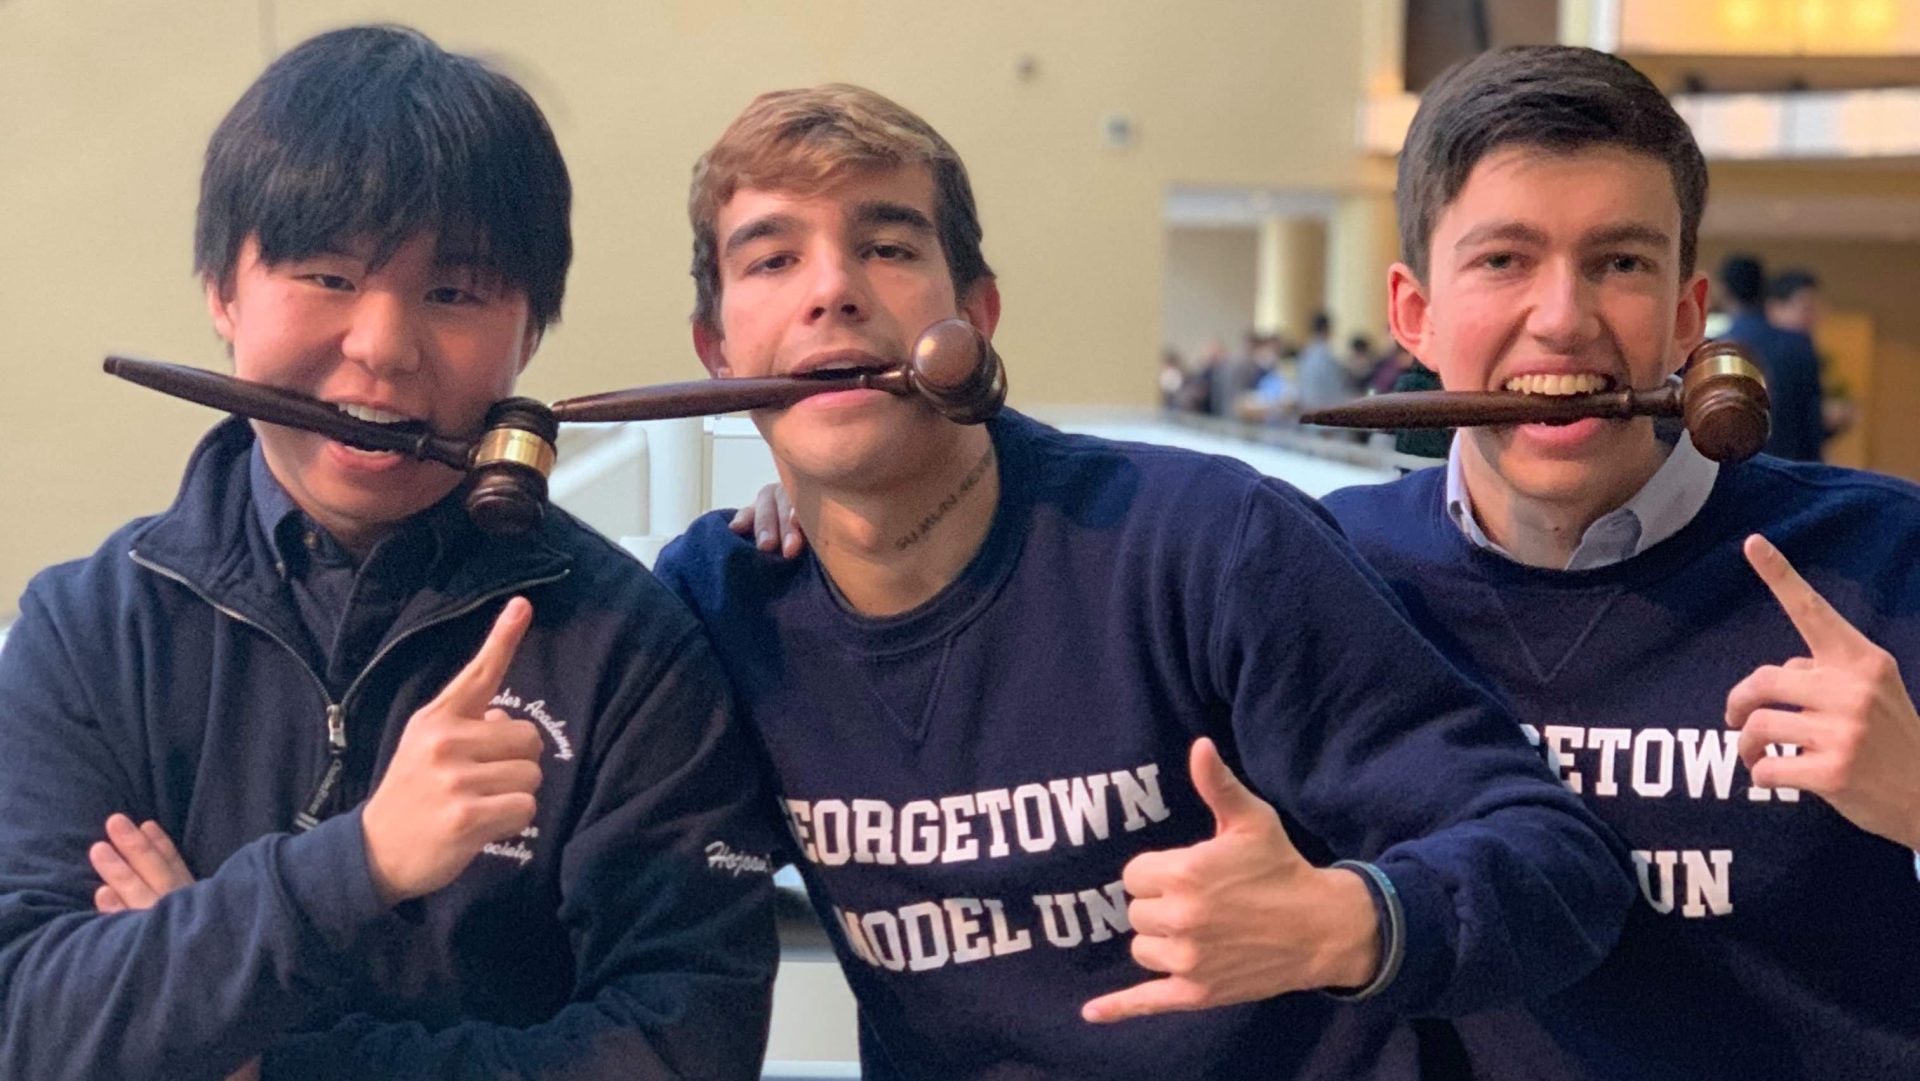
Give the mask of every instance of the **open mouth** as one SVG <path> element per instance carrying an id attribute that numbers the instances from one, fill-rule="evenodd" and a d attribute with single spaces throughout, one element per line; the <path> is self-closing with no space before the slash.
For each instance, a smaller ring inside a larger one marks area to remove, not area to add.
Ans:
<path id="1" fill-rule="evenodd" d="M 379 426 L 385 432 L 391 432 L 396 444 L 403 444 L 429 434 L 431 429 L 426 421 L 362 405 L 347 403 L 333 403 L 339 412 L 355 420 Z M 341 444 L 356 453 L 371 455 L 402 453 L 396 446 L 378 450 L 365 445 L 350 442 Z"/>
<path id="2" fill-rule="evenodd" d="M 1557 396 L 1570 396 L 1605 392 L 1614 388 L 1614 380 L 1609 376 L 1592 373 L 1560 373 L 1556 374 L 1535 374 L 1511 377 L 1502 384 L 1502 389 L 1508 392 L 1534 395 Z"/>
<path id="3" fill-rule="evenodd" d="M 890 366 L 876 363 L 865 365 L 831 365 L 801 373 L 797 377 L 821 381 L 833 381 L 854 379 L 861 375 L 876 374 L 888 370 Z"/>

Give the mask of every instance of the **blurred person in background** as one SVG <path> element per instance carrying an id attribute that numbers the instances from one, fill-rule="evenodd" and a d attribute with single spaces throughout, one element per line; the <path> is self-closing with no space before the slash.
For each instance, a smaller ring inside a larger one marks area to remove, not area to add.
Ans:
<path id="1" fill-rule="evenodd" d="M 1781 272 L 1769 282 L 1765 312 L 1774 332 L 1772 349 L 1773 367 L 1782 373 L 1777 389 L 1770 369 L 1769 391 L 1772 396 L 1773 430 L 1767 450 L 1778 456 L 1811 461 L 1822 460 L 1824 442 L 1851 427 L 1855 417 L 1853 402 L 1826 394 L 1823 383 L 1824 359 L 1818 354 L 1813 337 L 1825 309 L 1819 279 L 1809 270 L 1793 268 Z"/>

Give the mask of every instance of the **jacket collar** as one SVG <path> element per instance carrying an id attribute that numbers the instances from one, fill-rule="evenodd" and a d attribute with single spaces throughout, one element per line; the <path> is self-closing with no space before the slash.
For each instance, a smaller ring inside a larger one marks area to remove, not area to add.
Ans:
<path id="1" fill-rule="evenodd" d="M 131 540 L 132 556 L 139 562 L 175 578 L 215 604 L 271 627 L 281 627 L 291 619 L 276 568 L 277 553 L 272 536 L 263 528 L 255 506 L 250 464 L 255 435 L 249 423 L 237 417 L 221 422 L 195 447 L 173 505 L 135 532 Z M 422 590 L 396 629 L 404 630 L 471 606 L 476 600 L 564 576 L 572 560 L 551 538 L 555 515 L 551 517 L 527 536 L 506 539 L 485 535 L 465 519 L 450 516 L 443 528 L 443 543 L 468 557 L 445 560 L 447 571 Z"/>

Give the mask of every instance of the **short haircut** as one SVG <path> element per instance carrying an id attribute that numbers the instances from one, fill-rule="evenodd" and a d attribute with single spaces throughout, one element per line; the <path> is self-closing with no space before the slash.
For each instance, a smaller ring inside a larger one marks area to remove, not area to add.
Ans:
<path id="1" fill-rule="evenodd" d="M 817 193 L 855 174 L 926 165 L 934 176 L 934 223 L 957 298 L 963 298 L 976 283 L 994 277 L 980 249 L 983 233 L 967 172 L 955 149 L 922 118 L 872 90 L 845 84 L 826 84 L 810 88 L 771 92 L 758 96 L 694 165 L 689 201 L 693 238 L 692 274 L 697 288 L 693 322 L 717 329 L 720 288 L 716 223 L 720 211 L 742 187 L 807 195 Z"/>
<path id="2" fill-rule="evenodd" d="M 1399 158 L 1396 199 L 1401 238 L 1401 258 L 1424 283 L 1428 273 L 1432 231 L 1444 208 L 1457 198 L 1479 160 L 1498 149 L 1518 146 L 1568 154 L 1594 147 L 1615 147 L 1647 155 L 1667 165 L 1681 214 L 1680 277 L 1694 273 L 1698 228 L 1707 195 L 1706 162 L 1688 126 L 1656 86 L 1627 62 L 1605 53 L 1571 46 L 1518 46 L 1484 53 L 1451 67 L 1425 91 Z"/>
<path id="3" fill-rule="evenodd" d="M 1811 271 L 1801 268 L 1793 268 L 1781 272 L 1772 279 L 1768 288 L 1768 298 L 1777 301 L 1790 300 L 1801 291 L 1819 287 L 1819 279 Z"/>
<path id="4" fill-rule="evenodd" d="M 567 169 L 543 114 L 520 84 L 471 57 L 448 53 L 418 31 L 396 26 L 365 26 L 322 33 L 282 55 L 250 86 L 217 128 L 207 148 L 196 225 L 195 270 L 210 281 L 229 283 L 246 237 L 257 236 L 261 258 L 268 265 L 319 253 L 370 236 L 377 266 L 414 235 L 435 234 L 440 259 L 472 263 L 525 293 L 536 327 L 558 320 L 572 248 L 569 224 L 571 187 Z"/>
<path id="5" fill-rule="evenodd" d="M 1311 317 L 1310 328 L 1311 335 L 1317 337 L 1324 337 L 1330 333 L 1332 324 L 1329 314 L 1324 311 L 1318 311 Z"/>
<path id="6" fill-rule="evenodd" d="M 1766 291 L 1766 280 L 1762 263 L 1756 257 L 1745 254 L 1732 254 L 1722 262 L 1719 272 L 1719 279 L 1727 294 L 1739 305 L 1750 308 L 1760 305 Z"/>

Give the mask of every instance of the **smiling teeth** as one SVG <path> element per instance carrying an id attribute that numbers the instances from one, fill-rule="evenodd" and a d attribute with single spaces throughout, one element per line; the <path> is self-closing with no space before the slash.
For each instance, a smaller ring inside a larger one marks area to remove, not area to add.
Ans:
<path id="1" fill-rule="evenodd" d="M 394 424 L 405 423 L 413 419 L 405 416 L 369 407 L 352 404 L 340 403 L 337 407 L 345 414 L 356 419 L 382 424 Z"/>
<path id="2" fill-rule="evenodd" d="M 1575 374 L 1542 374 L 1519 376 L 1508 379 L 1503 385 L 1505 390 L 1512 392 L 1561 396 L 1599 392 L 1605 389 L 1609 381 L 1605 376 L 1587 373 Z"/>

